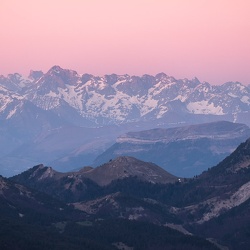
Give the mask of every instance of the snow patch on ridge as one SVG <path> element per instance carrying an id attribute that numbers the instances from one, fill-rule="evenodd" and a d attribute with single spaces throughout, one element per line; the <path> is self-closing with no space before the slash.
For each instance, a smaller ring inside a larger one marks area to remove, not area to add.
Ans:
<path id="1" fill-rule="evenodd" d="M 16 108 L 12 110 L 11 110 L 6 118 L 6 119 L 10 119 L 16 112 Z"/>
<path id="2" fill-rule="evenodd" d="M 81 96 L 77 94 L 77 92 L 75 90 L 75 86 L 67 86 L 67 89 L 60 89 L 60 93 L 63 97 L 64 100 L 71 106 L 78 110 L 83 110 L 83 104 L 82 106 Z"/>
<path id="3" fill-rule="evenodd" d="M 191 113 L 198 114 L 203 114 L 220 115 L 224 115 L 223 108 L 219 106 L 215 106 L 214 103 L 208 103 L 210 102 L 205 100 L 203 101 L 195 102 L 191 102 L 187 104 L 187 108 Z"/>
<path id="4" fill-rule="evenodd" d="M 247 104 L 250 105 L 250 98 L 247 96 L 243 96 L 241 99 L 242 102 Z"/>

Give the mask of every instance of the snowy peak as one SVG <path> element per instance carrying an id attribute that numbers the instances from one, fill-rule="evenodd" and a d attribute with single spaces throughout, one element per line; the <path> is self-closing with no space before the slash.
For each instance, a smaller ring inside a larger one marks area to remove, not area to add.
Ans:
<path id="1" fill-rule="evenodd" d="M 80 76 L 76 73 L 78 72 L 71 70 L 65 70 L 58 66 L 54 66 L 45 74 L 48 76 L 54 77 L 58 77 L 60 79 L 66 84 L 70 85 L 75 84 L 76 78 L 77 80 Z"/>
<path id="2" fill-rule="evenodd" d="M 15 113 L 18 108 L 22 107 L 24 101 L 25 101 L 24 97 L 12 91 L 11 91 L 0 85 L 0 117 L 3 119 L 8 119 Z"/>
<path id="3" fill-rule="evenodd" d="M 54 66 L 45 74 L 39 79 L 38 84 L 39 85 L 47 85 L 52 87 L 53 88 L 57 87 L 61 88 L 65 88 L 65 85 L 76 85 L 77 82 L 80 77 L 77 73 L 76 71 L 68 70 L 64 70 L 58 66 Z"/>
<path id="4" fill-rule="evenodd" d="M 250 107 L 250 88 L 237 82 L 226 83 L 221 86 L 213 86 L 206 82 L 202 83 L 196 78 L 191 80 L 185 79 L 176 79 L 161 72 L 155 76 L 147 75 L 140 76 L 118 75 L 115 74 L 98 77 L 88 74 L 79 75 L 75 70 L 62 69 L 60 66 L 53 66 L 48 72 L 44 74 L 40 71 L 31 71 L 29 78 L 25 80 L 21 75 L 17 74 L 10 75 L 6 78 L 0 76 L 0 85 L 21 95 L 35 105 L 44 110 L 51 110 L 56 114 L 63 116 L 67 120 L 68 112 L 74 113 L 79 117 L 75 120 L 89 121 L 98 125 L 117 124 L 142 121 L 149 121 L 169 118 L 171 123 L 175 119 L 176 115 L 184 122 L 189 115 L 203 115 L 224 116 L 219 120 L 225 119 L 237 122 L 242 122 L 243 113 L 249 113 Z M 69 110 L 63 113 L 62 110 Z M 250 120 L 246 122 L 250 125 Z"/>
<path id="5" fill-rule="evenodd" d="M 9 74 L 7 77 L 1 76 L 0 77 L 0 86 L 2 86 L 11 91 L 22 94 L 22 90 L 26 87 L 30 86 L 32 79 L 23 77 L 23 76 L 17 73 L 13 74 Z"/>

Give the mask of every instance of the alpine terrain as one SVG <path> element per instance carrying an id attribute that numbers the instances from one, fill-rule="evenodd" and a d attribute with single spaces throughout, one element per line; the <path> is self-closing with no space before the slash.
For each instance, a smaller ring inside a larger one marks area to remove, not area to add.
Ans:
<path id="1" fill-rule="evenodd" d="M 185 79 L 176 79 L 163 73 L 159 73 L 155 76 L 147 75 L 140 76 L 118 75 L 114 74 L 98 77 L 88 74 L 80 74 L 73 70 L 63 69 L 58 66 L 53 66 L 48 72 L 44 73 L 40 71 L 31 71 L 29 76 L 25 77 L 17 73 L 6 76 L 0 76 L 0 117 L 1 125 L 0 132 L 1 144 L 0 149 L 1 174 L 8 176 L 16 174 L 42 162 L 53 166 L 58 170 L 67 171 L 84 166 L 79 164 L 79 156 L 83 165 L 91 165 L 96 157 L 102 153 L 115 142 L 117 137 L 128 132 L 157 128 L 164 128 L 203 123 L 222 120 L 250 125 L 250 88 L 238 82 L 229 82 L 219 86 L 213 86 L 206 82 L 201 83 L 197 78 L 191 80 Z"/>

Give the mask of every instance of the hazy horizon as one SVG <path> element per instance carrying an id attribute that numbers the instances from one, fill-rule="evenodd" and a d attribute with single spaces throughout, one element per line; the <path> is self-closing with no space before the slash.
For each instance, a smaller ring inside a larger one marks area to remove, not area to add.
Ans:
<path id="1" fill-rule="evenodd" d="M 179 79 L 196 77 L 202 82 L 208 82 L 213 85 L 219 85 L 229 81 L 238 81 L 246 85 L 250 84 L 250 54 L 249 50 L 250 38 L 250 20 L 248 12 L 250 8 L 250 1 L 218 0 L 132 0 L 123 1 L 109 0 L 105 1 L 97 0 L 60 0 L 39 0 L 35 1 L 29 0 L 20 1 L 16 0 L 3 0 L 0 4 L 0 17 L 2 37 L 0 43 L 0 62 L 1 66 L 0 75 L 18 73 L 28 76 L 30 70 L 41 70 L 46 73 L 53 65 L 58 65 L 63 68 L 75 70 L 80 74 L 87 73 L 99 76 L 112 73 L 121 75 L 125 74 L 141 76 L 145 74 L 154 75 L 161 72 Z"/>
<path id="2" fill-rule="evenodd" d="M 107 75 L 111 75 L 114 74 L 120 76 L 127 75 L 131 77 L 135 76 L 136 77 L 142 77 L 145 75 L 149 75 L 155 77 L 156 77 L 157 74 L 164 74 L 168 76 L 168 77 L 172 77 L 176 79 L 177 80 L 183 80 L 185 79 L 192 80 L 196 78 L 202 83 L 206 82 L 208 81 L 203 81 L 199 79 L 199 78 L 195 76 L 191 78 L 184 77 L 182 78 L 175 77 L 174 75 L 170 75 L 165 72 L 159 72 L 155 74 L 146 74 L 148 73 L 138 75 L 134 74 L 118 74 L 114 73 L 98 75 L 96 74 L 91 74 L 89 75 L 93 75 L 93 77 L 103 77 Z M 71 68 L 63 68 L 59 65 L 53 65 L 53 66 L 48 69 L 49 70 L 44 71 L 37 69 L 31 69 L 29 73 L 27 74 L 22 74 L 19 72 L 12 72 L 4 75 L 2 74 L 4 77 L 8 77 L 8 75 L 16 74 L 21 74 L 22 77 L 27 78 L 28 78 L 32 71 L 42 71 L 44 75 L 45 74 L 51 69 L 55 66 L 58 66 L 64 70 L 69 70 L 76 71 L 79 76 L 90 73 L 86 72 L 83 73 Z M 223 82 L 219 84 L 214 84 L 210 82 L 208 82 L 209 84 L 214 86 L 218 85 L 222 85 L 228 82 L 238 82 L 240 81 L 227 81 L 227 82 Z M 240 82 L 240 83 L 246 86 L 249 85 L 247 84 Z M 1 73 L 0 75 L 1 77 Z"/>

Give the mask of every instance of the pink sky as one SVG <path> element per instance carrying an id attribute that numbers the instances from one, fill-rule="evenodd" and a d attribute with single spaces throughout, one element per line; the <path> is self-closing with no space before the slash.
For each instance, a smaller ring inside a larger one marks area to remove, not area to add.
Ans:
<path id="1" fill-rule="evenodd" d="M 137 75 L 150 74 L 154 75 L 160 72 L 164 72 L 177 78 L 189 78 L 198 77 L 200 81 L 206 81 L 212 84 L 221 84 L 227 81 L 239 81 L 245 84 L 250 84 L 250 0 L 244 0 L 89 0 L 0 0 L 0 74 L 6 75 L 10 73 L 18 72 L 25 75 L 29 74 L 30 69 L 46 71 L 54 65 L 59 65 L 64 68 L 74 69 L 79 73 L 90 73 L 96 75 L 112 74 L 110 73 Z"/>

